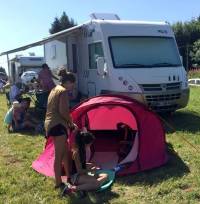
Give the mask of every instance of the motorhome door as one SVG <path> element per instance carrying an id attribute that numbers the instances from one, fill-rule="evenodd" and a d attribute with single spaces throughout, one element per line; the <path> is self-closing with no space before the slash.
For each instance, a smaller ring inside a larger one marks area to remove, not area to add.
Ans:
<path id="1" fill-rule="evenodd" d="M 98 94 L 97 88 L 99 89 L 101 85 L 101 78 L 98 74 L 97 69 L 97 65 L 96 61 L 98 57 L 103 57 L 104 55 L 103 53 L 102 42 L 93 42 L 95 43 L 90 43 L 88 46 L 89 57 L 88 80 L 88 95 L 90 96 L 94 96 Z"/>

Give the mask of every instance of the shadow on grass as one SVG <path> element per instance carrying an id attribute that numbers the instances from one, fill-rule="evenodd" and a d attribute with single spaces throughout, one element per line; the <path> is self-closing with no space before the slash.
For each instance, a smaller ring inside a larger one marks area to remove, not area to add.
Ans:
<path id="1" fill-rule="evenodd" d="M 161 167 L 150 170 L 140 173 L 133 175 L 128 176 L 126 177 L 118 178 L 116 181 L 117 183 L 131 185 L 138 185 L 136 184 L 143 185 L 150 185 L 150 186 L 172 178 L 180 178 L 189 173 L 190 171 L 188 167 L 174 150 L 171 144 L 169 143 L 167 144 L 168 150 L 169 159 L 167 163 L 167 164 Z"/>
<path id="2" fill-rule="evenodd" d="M 98 193 L 88 193 L 88 196 L 84 198 L 81 198 L 83 199 L 73 196 L 71 196 L 69 202 L 71 204 L 97 204 L 110 203 L 109 201 L 115 198 L 118 198 L 120 195 L 116 193 L 111 191 L 111 189 L 105 191 L 104 192 Z"/>
<path id="3" fill-rule="evenodd" d="M 187 131 L 192 133 L 196 133 L 196 132 L 200 131 L 200 115 L 196 112 L 177 112 L 172 115 L 160 115 L 161 119 L 164 123 L 165 128 L 168 133 L 171 133 L 175 131 Z"/>

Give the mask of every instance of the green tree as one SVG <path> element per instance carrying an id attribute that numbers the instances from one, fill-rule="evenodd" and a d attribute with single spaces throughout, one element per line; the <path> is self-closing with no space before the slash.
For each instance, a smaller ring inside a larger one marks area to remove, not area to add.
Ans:
<path id="1" fill-rule="evenodd" d="M 189 67 L 193 64 L 192 63 L 191 55 L 189 55 L 189 51 L 191 47 L 192 48 L 194 42 L 200 39 L 200 16 L 196 18 L 194 18 L 190 21 L 186 22 L 179 22 L 175 23 L 172 27 L 174 31 L 176 39 L 179 49 L 180 53 L 183 57 L 183 61 L 185 66 L 187 66 L 187 62 Z"/>
<path id="2" fill-rule="evenodd" d="M 50 34 L 53 34 L 63 30 L 67 29 L 76 25 L 76 24 L 73 18 L 68 19 L 70 18 L 65 14 L 67 13 L 63 12 L 60 18 L 56 17 L 55 18 L 52 24 L 51 23 L 51 28 L 49 30 Z"/>
<path id="3" fill-rule="evenodd" d="M 194 42 L 192 50 L 190 53 L 190 56 L 192 60 L 193 65 L 198 66 L 200 66 L 200 39 L 198 40 L 195 42 Z"/>

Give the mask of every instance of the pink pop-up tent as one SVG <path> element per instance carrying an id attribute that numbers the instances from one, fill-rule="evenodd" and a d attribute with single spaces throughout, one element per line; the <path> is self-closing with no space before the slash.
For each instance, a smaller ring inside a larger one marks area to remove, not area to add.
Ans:
<path id="1" fill-rule="evenodd" d="M 80 127 L 78 128 L 87 127 L 89 131 L 93 132 L 96 137 L 94 144 L 92 146 L 87 159 L 95 163 L 105 169 L 109 169 L 114 167 L 119 164 L 129 163 L 128 168 L 123 169 L 119 174 L 124 175 L 134 173 L 161 166 L 167 161 L 167 158 L 165 142 L 165 134 L 161 123 L 157 115 L 151 111 L 145 106 L 139 103 L 133 99 L 125 96 L 117 95 L 104 95 L 91 98 L 79 104 L 70 111 L 74 122 Z M 48 138 L 44 151 L 32 164 L 33 169 L 42 174 L 48 176 L 54 176 L 53 166 L 54 160 L 54 147 L 52 138 Z M 129 126 L 134 134 L 133 141 L 130 141 L 132 146 L 128 153 L 125 155 L 123 159 L 119 159 L 119 151 L 121 143 L 120 143 L 123 137 L 117 129 L 117 123 L 123 123 Z"/>

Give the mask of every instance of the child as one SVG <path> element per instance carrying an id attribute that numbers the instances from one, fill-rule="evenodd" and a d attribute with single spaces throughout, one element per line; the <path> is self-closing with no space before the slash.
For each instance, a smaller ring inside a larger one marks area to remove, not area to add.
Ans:
<path id="1" fill-rule="evenodd" d="M 70 189 L 66 189 L 65 193 L 74 192 L 80 192 L 92 190 L 96 190 L 101 187 L 101 186 L 107 179 L 107 174 L 101 174 L 95 175 L 94 173 L 94 176 L 87 174 L 92 171 L 91 169 L 87 169 L 86 158 L 86 149 L 90 147 L 95 138 L 93 134 L 89 132 L 83 131 L 79 131 L 75 130 L 73 135 L 72 133 L 70 137 L 69 138 L 69 144 L 71 151 L 72 164 L 71 167 L 71 176 L 70 181 L 72 185 Z"/>
<path id="2" fill-rule="evenodd" d="M 7 126 L 9 132 L 14 131 L 14 132 L 17 131 L 23 130 L 27 128 L 31 128 L 35 130 L 39 129 L 38 128 L 38 125 L 35 123 L 37 122 L 32 119 L 34 118 L 30 119 L 29 120 L 26 116 L 26 113 L 30 105 L 30 99 L 28 98 L 23 98 L 20 104 L 18 101 L 14 101 L 12 106 L 7 112 L 4 119 L 4 122 Z"/>
<path id="3" fill-rule="evenodd" d="M 11 108 L 7 111 L 6 116 L 5 114 L 4 122 L 7 126 L 8 132 L 11 132 L 13 130 L 12 127 L 13 115 L 14 109 L 16 109 L 20 107 L 20 103 L 18 101 L 14 101 Z"/>
<path id="4" fill-rule="evenodd" d="M 20 103 L 20 106 L 14 109 L 13 110 L 13 118 L 12 127 L 14 131 L 19 131 L 28 129 L 32 129 L 36 131 L 36 133 L 38 128 L 39 122 L 40 121 L 36 121 L 33 117 L 29 118 L 27 112 L 30 106 L 30 102 L 31 102 L 30 98 L 23 98 Z"/>

